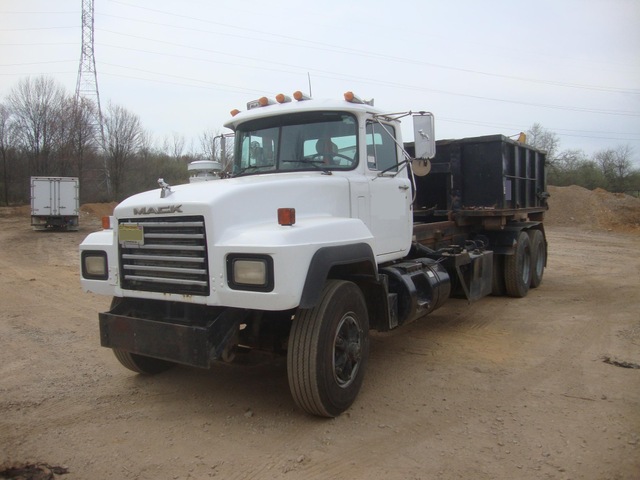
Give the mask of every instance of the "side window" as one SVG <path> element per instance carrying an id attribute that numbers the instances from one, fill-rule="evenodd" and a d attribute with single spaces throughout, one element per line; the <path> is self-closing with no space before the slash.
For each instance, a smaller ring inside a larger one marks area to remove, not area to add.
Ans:
<path id="1" fill-rule="evenodd" d="M 268 129 L 261 131 L 259 135 L 257 132 L 251 132 L 243 138 L 241 168 L 254 167 L 273 167 L 277 153 L 275 140 L 277 137 L 277 129 Z"/>
<path id="2" fill-rule="evenodd" d="M 376 122 L 368 122 L 366 128 L 367 165 L 372 170 L 383 171 L 389 169 L 388 171 L 397 171 L 397 149 L 394 141 L 395 135 L 395 128 L 391 125 L 385 124 L 384 127 L 380 124 Z M 390 167 L 396 166 L 395 169 Z"/>

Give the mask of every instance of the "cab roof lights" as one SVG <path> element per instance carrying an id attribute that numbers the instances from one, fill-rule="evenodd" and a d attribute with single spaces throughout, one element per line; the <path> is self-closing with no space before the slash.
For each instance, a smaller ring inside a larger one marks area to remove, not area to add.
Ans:
<path id="1" fill-rule="evenodd" d="M 311 96 L 299 90 L 294 92 L 292 97 L 289 96 L 282 93 L 278 94 L 275 98 L 275 101 L 269 97 L 263 96 L 258 99 L 247 102 L 247 110 L 273 105 L 276 103 L 280 104 L 289 103 L 294 99 L 297 101 L 301 101 L 312 100 Z M 344 93 L 345 101 L 356 104 L 365 104 L 370 106 L 374 106 L 374 100 L 365 100 L 357 96 L 351 90 Z M 239 109 L 234 109 L 229 113 L 234 117 L 240 113 Z"/>
<path id="2" fill-rule="evenodd" d="M 275 103 L 273 99 L 263 96 L 256 100 L 253 100 L 247 103 L 247 110 L 250 110 L 255 108 L 264 107 L 269 105 L 273 105 Z"/>
<path id="3" fill-rule="evenodd" d="M 374 99 L 368 100 L 366 100 L 362 99 L 356 95 L 351 91 L 348 91 L 344 93 L 344 99 L 348 102 L 358 104 L 364 104 L 372 106 L 374 105 Z"/>
<path id="4" fill-rule="evenodd" d="M 301 91 L 296 91 L 295 93 L 294 91 L 293 98 L 294 96 L 295 100 L 300 101 L 311 100 L 312 97 L 311 96 L 306 94 Z"/>

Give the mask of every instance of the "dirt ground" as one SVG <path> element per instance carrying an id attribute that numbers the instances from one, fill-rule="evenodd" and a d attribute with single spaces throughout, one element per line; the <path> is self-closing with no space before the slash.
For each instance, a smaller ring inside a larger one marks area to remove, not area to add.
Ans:
<path id="1" fill-rule="evenodd" d="M 33 232 L 29 225 L 28 208 L 0 208 L 0 472 L 18 464 L 47 464 L 55 479 L 365 479 L 569 479 L 636 480 L 640 478 L 640 368 L 640 322 L 640 200 L 572 187 L 551 190 L 551 210 L 548 216 L 549 262 L 542 285 L 523 299 L 489 297 L 472 304 L 454 299 L 432 315 L 386 335 L 373 335 L 370 362 L 362 391 L 353 407 L 339 418 L 329 420 L 310 417 L 297 410 L 288 390 L 285 360 L 256 358 L 247 365 L 220 365 L 209 371 L 180 367 L 154 377 L 141 377 L 121 367 L 111 352 L 99 346 L 97 313 L 107 309 L 111 299 L 82 292 L 79 280 L 78 245 L 87 234 L 100 228 L 97 216 L 113 206 L 84 206 L 80 232 Z"/>

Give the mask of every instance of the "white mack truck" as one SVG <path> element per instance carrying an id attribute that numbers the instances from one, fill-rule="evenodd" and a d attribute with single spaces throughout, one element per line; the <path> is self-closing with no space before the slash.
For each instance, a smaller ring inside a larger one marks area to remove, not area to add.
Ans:
<path id="1" fill-rule="evenodd" d="M 293 99 L 284 95 L 249 102 L 246 112 L 234 111 L 226 126 L 235 132 L 233 165 L 216 180 L 171 186 L 160 179 L 161 188 L 132 196 L 118 205 L 102 231 L 90 234 L 80 246 L 82 286 L 85 290 L 114 297 L 110 311 L 99 314 L 101 346 L 111 348 L 122 365 L 135 372 L 155 375 L 177 364 L 208 368 L 216 361 L 230 361 L 244 351 L 257 350 L 286 355 L 290 390 L 297 406 L 312 415 L 335 417 L 349 408 L 358 396 L 367 366 L 370 329 L 385 333 L 434 311 L 453 296 L 475 301 L 489 294 L 522 297 L 541 283 L 548 253 L 542 218 L 547 208 L 544 153 L 500 135 L 437 142 L 437 152 L 431 113 L 385 113 L 347 91 L 344 100 L 318 101 L 296 91 Z M 402 144 L 400 120 L 413 117 L 414 143 Z"/>

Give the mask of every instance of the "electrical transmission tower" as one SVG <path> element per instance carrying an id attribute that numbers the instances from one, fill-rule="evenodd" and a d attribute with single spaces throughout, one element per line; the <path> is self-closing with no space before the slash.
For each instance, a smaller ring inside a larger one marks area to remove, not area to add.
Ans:
<path id="1" fill-rule="evenodd" d="M 92 116 L 92 123 L 93 131 L 97 134 L 100 147 L 104 150 L 105 144 L 104 130 L 99 93 L 94 51 L 94 0 L 82 0 L 82 38 L 81 51 L 75 95 L 75 103 L 78 108 L 81 104 L 81 97 L 92 101 L 95 108 L 95 112 Z M 105 175 L 108 194 L 110 195 L 111 191 L 111 184 L 105 156 Z"/>

